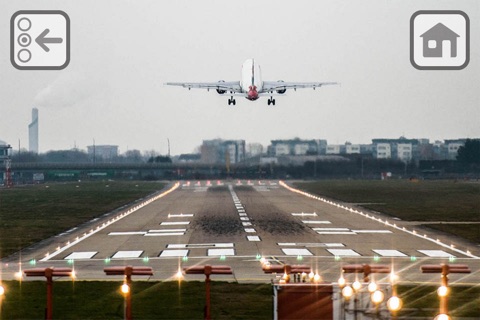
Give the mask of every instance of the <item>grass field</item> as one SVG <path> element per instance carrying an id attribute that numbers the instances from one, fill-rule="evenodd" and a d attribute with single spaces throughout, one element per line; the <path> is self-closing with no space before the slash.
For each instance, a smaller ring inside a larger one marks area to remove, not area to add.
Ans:
<path id="1" fill-rule="evenodd" d="M 174 282 L 139 282 L 132 283 L 132 311 L 134 319 L 202 319 L 205 300 L 205 283 L 196 281 L 178 283 Z M 54 283 L 54 306 L 53 315 L 55 319 L 123 319 L 123 297 L 119 290 L 121 283 L 112 281 L 98 282 L 94 281 L 90 282 L 83 281 L 71 282 L 62 281 Z M 272 289 L 270 284 L 238 284 L 213 281 L 211 288 L 211 305 L 212 319 L 272 319 L 273 315 L 272 306 Z M 44 310 L 46 298 L 46 287 L 44 282 L 37 281 L 20 283 L 15 281 L 4 282 L 7 292 L 3 302 L 0 319 L 42 319 Z"/>
<path id="2" fill-rule="evenodd" d="M 202 319 L 205 300 L 205 283 L 196 281 L 186 282 L 139 282 L 132 283 L 132 307 L 134 319 Z M 106 281 L 102 282 L 92 281 L 82 281 L 76 282 L 60 281 L 54 284 L 54 319 L 123 319 L 123 296 L 119 293 L 120 282 Z M 270 284 L 239 284 L 213 281 L 211 289 L 211 305 L 212 319 L 273 319 L 273 305 L 272 288 Z M 42 319 L 45 306 L 46 287 L 43 281 L 26 282 L 8 281 L 3 283 L 6 288 L 6 293 L 1 306 L 0 319 Z M 438 312 L 439 302 L 435 286 L 399 286 L 398 293 L 404 303 L 403 311 L 399 316 L 423 316 L 432 319 Z M 452 317 L 464 317 L 479 318 L 480 287 L 451 287 L 449 302 Z"/>
<path id="3" fill-rule="evenodd" d="M 93 182 L 58 183 L 19 187 L 8 189 L 0 189 L 0 257 L 4 257 L 41 240 L 60 233 L 100 215 L 120 207 L 163 188 L 164 184 L 156 182 L 113 181 L 103 182 Z"/>
<path id="4" fill-rule="evenodd" d="M 480 183 L 476 182 L 434 181 L 419 181 L 397 180 L 375 181 L 339 180 L 329 180 L 313 182 L 296 183 L 296 186 L 308 192 L 347 202 L 359 204 L 364 207 L 373 210 L 404 220 L 413 221 L 434 222 L 438 221 L 447 222 L 480 222 Z M 430 227 L 457 235 L 480 244 L 480 224 L 445 225 L 439 224 L 429 224 Z"/>

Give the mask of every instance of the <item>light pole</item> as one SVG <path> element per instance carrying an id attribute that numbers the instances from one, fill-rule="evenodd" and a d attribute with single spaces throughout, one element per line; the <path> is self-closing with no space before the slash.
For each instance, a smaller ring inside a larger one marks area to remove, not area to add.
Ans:
<path id="1" fill-rule="evenodd" d="M 132 320 L 131 293 L 131 285 L 132 281 L 131 276 L 134 275 L 146 275 L 151 276 L 153 275 L 153 271 L 151 267 L 139 267 L 126 266 L 122 267 L 108 267 L 104 268 L 105 275 L 123 275 L 125 279 L 124 283 L 121 287 L 121 291 L 125 296 L 125 320 Z"/>
<path id="2" fill-rule="evenodd" d="M 262 264 L 262 270 L 267 274 L 278 273 L 283 273 L 284 275 L 281 280 L 280 284 L 289 283 L 291 279 L 291 274 L 295 275 L 294 276 L 294 282 L 300 281 L 305 282 L 308 276 L 310 282 L 319 282 L 321 277 L 317 274 L 313 273 L 310 267 L 306 265 L 278 265 Z"/>
<path id="3" fill-rule="evenodd" d="M 34 269 L 28 269 L 23 271 L 26 277 L 31 277 L 29 276 L 36 277 L 42 276 L 46 278 L 47 282 L 46 281 L 47 287 L 47 304 L 45 312 L 45 320 L 51 320 L 53 315 L 53 277 L 61 277 L 65 276 L 74 277 L 74 271 L 70 268 L 36 268 Z"/>
<path id="4" fill-rule="evenodd" d="M 450 265 L 446 264 L 442 264 L 438 265 L 425 265 L 421 266 L 422 273 L 441 273 L 441 286 L 437 289 L 437 293 L 440 298 L 440 313 L 433 320 L 449 320 L 450 318 L 448 315 L 448 303 L 447 298 L 449 290 L 448 287 L 448 275 L 451 273 L 471 273 L 471 271 L 467 265 L 454 264 Z"/>
<path id="5" fill-rule="evenodd" d="M 347 285 L 345 280 L 343 277 L 343 273 L 359 273 L 363 274 L 363 282 L 368 283 L 370 280 L 370 275 L 377 273 L 391 273 L 391 268 L 389 265 L 373 264 L 372 265 L 366 264 L 351 264 L 349 265 L 344 265 L 342 268 L 342 275 L 339 280 L 339 285 L 343 285 L 342 294 L 343 296 L 348 302 L 352 295 L 354 296 L 354 319 L 357 319 L 358 305 L 358 293 L 362 290 L 362 285 L 360 281 L 356 280 L 353 282 L 351 287 Z M 378 289 L 378 287 L 375 282 L 371 281 L 367 287 L 371 295 L 371 301 L 375 304 L 376 308 L 376 315 L 378 318 L 379 309 L 379 305 L 384 299 L 384 293 Z"/>
<path id="6" fill-rule="evenodd" d="M 222 265 L 218 266 L 204 265 L 206 266 L 195 266 L 183 268 L 184 272 L 187 274 L 204 274 L 206 278 L 205 277 L 206 293 L 206 301 L 204 319 L 209 320 L 211 319 L 210 308 L 210 275 L 215 274 L 234 274 L 230 266 L 226 266 Z"/>

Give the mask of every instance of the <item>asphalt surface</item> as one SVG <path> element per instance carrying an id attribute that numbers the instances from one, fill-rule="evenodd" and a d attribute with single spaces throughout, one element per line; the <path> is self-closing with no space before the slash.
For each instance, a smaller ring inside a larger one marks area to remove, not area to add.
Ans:
<path id="1" fill-rule="evenodd" d="M 335 282 L 339 278 L 341 267 L 346 264 L 387 264 L 393 266 L 400 282 L 440 282 L 439 274 L 422 274 L 419 267 L 426 264 L 467 264 L 473 272 L 469 274 L 453 274 L 449 276 L 451 284 L 460 283 L 478 284 L 480 280 L 480 251 L 478 246 L 465 242 L 459 242 L 446 236 L 423 230 L 413 230 L 411 225 L 347 204 L 338 203 L 301 193 L 278 181 L 235 181 L 185 181 L 169 186 L 169 190 L 147 203 L 138 203 L 132 208 L 109 214 L 50 239 L 2 261 L 2 279 L 12 279 L 18 270 L 31 268 L 60 267 L 74 267 L 78 280 L 121 280 L 120 276 L 106 276 L 102 268 L 109 266 L 151 266 L 154 271 L 153 277 L 137 276 L 138 280 L 174 280 L 177 269 L 197 265 L 227 265 L 232 267 L 234 275 L 213 275 L 212 279 L 243 282 L 269 282 L 277 276 L 263 273 L 259 259 L 263 257 L 273 265 L 305 264 L 319 274 L 325 282 Z M 201 280 L 204 275 L 185 275 L 186 280 Z M 387 275 L 377 275 L 377 280 L 385 280 Z M 347 281 L 353 281 L 355 275 L 348 275 Z"/>

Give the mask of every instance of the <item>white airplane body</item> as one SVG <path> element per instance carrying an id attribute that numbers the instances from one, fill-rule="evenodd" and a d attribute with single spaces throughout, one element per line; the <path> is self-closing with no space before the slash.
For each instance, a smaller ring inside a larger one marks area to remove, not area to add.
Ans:
<path id="1" fill-rule="evenodd" d="M 228 101 L 228 104 L 237 104 L 233 96 L 238 95 L 242 96 L 251 101 L 255 101 L 261 96 L 271 96 L 268 100 L 268 105 L 275 105 L 275 100 L 272 95 L 280 95 L 285 93 L 287 89 L 315 88 L 327 85 L 331 85 L 338 84 L 335 82 L 285 82 L 281 80 L 277 81 L 262 81 L 260 66 L 256 63 L 254 59 L 247 59 L 242 66 L 242 76 L 240 81 L 226 82 L 222 80 L 217 82 L 195 83 L 168 82 L 166 85 L 177 86 L 181 86 L 189 89 L 193 88 L 208 89 L 206 90 L 215 89 L 219 95 L 220 94 L 230 93 L 231 97 Z"/>

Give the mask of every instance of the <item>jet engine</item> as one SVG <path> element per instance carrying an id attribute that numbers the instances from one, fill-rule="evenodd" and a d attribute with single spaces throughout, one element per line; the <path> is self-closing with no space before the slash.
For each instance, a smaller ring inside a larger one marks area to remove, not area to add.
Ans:
<path id="1" fill-rule="evenodd" d="M 284 89 L 278 89 L 275 91 L 279 94 L 284 94 L 286 92 L 286 88 L 282 88 Z M 276 82 L 284 82 L 283 80 L 279 80 Z"/>
<path id="2" fill-rule="evenodd" d="M 218 87 L 217 88 L 216 90 L 218 94 L 225 94 L 226 92 L 226 90 L 223 90 Z M 217 81 L 220 83 L 225 82 L 224 80 L 219 80 L 221 81 Z"/>

